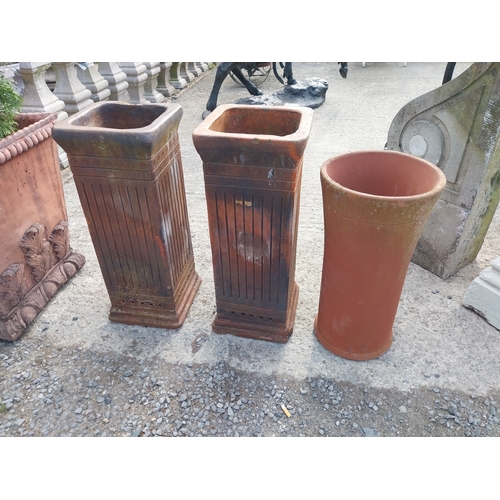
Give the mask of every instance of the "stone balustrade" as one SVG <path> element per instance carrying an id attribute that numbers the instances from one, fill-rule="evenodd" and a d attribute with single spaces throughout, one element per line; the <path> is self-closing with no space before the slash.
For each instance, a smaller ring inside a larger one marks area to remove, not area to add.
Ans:
<path id="1" fill-rule="evenodd" d="M 107 100 L 139 103 L 154 102 L 166 102 L 216 64 L 205 62 L 89 62 L 82 63 L 74 62 L 19 62 L 0 67 L 6 77 L 14 79 L 24 98 L 23 112 L 57 112 L 59 121 L 97 102 Z M 61 168 L 66 168 L 68 163 L 66 154 L 60 149 L 60 160 Z"/>

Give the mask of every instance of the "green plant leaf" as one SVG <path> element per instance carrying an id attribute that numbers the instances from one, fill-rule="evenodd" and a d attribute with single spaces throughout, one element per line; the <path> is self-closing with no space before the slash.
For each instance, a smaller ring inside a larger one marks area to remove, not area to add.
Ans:
<path id="1" fill-rule="evenodd" d="M 0 139 L 8 136 L 15 132 L 18 127 L 15 118 L 21 109 L 23 100 L 21 95 L 16 90 L 13 82 L 0 75 Z"/>

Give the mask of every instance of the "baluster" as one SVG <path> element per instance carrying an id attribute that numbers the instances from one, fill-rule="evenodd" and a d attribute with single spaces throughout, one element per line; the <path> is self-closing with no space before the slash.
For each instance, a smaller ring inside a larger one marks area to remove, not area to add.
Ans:
<path id="1" fill-rule="evenodd" d="M 172 65 L 172 62 L 160 62 L 160 72 L 158 77 L 158 81 L 157 90 L 162 93 L 166 97 L 171 97 L 177 93 L 178 91 L 171 85 L 169 81 L 170 77 L 170 69 Z"/>
<path id="2" fill-rule="evenodd" d="M 128 91 L 131 103 L 136 104 L 143 104 L 148 102 L 144 96 L 144 88 L 148 78 L 147 69 L 143 63 L 137 62 L 120 62 L 119 66 L 124 71 L 127 76 L 127 81 L 129 85 Z"/>
<path id="3" fill-rule="evenodd" d="M 196 78 L 194 74 L 189 71 L 188 66 L 189 62 L 182 62 L 184 63 L 180 63 L 181 69 L 180 68 L 181 76 L 188 82 L 192 82 Z"/>
<path id="4" fill-rule="evenodd" d="M 197 63 L 193 63 L 203 72 L 205 72 L 209 70 L 209 67 L 207 63 L 205 62 L 195 62 Z"/>
<path id="5" fill-rule="evenodd" d="M 60 122 L 69 116 L 65 109 L 65 103 L 56 96 L 49 88 L 46 82 L 45 77 L 46 72 L 51 66 L 51 62 L 20 62 L 19 72 L 21 75 L 24 83 L 23 100 L 23 105 L 21 112 L 29 113 L 32 112 L 56 112 Z M 60 168 L 65 170 L 69 165 L 67 155 L 62 148 L 58 145 L 58 152 Z"/>
<path id="6" fill-rule="evenodd" d="M 71 115 L 93 104 L 93 102 L 90 98 L 92 93 L 78 80 L 76 66 L 75 62 L 53 62 L 52 64 L 56 77 L 56 84 L 54 90 L 54 94 L 64 102 L 66 112 Z"/>
<path id="7" fill-rule="evenodd" d="M 124 101 L 128 100 L 128 94 L 127 92 L 129 85 L 127 81 L 127 75 L 120 68 L 116 62 L 99 62 L 99 72 L 108 83 L 111 94 L 110 95 L 109 100 L 116 101 Z"/>
<path id="8" fill-rule="evenodd" d="M 170 81 L 174 88 L 179 90 L 187 86 L 187 82 L 181 74 L 181 63 L 173 62 L 170 71 Z"/>
<path id="9" fill-rule="evenodd" d="M 109 88 L 109 83 L 102 76 L 99 72 L 98 63 L 91 63 L 90 67 L 84 68 L 77 64 L 77 75 L 80 81 L 87 89 L 91 91 L 91 95 L 90 97 L 94 102 L 107 101 L 112 92 Z"/>
<path id="10" fill-rule="evenodd" d="M 157 103 L 165 101 L 164 95 L 160 93 L 157 89 L 158 81 L 159 74 L 161 71 L 159 62 L 143 62 L 147 69 L 148 78 L 145 84 L 144 91 L 144 96 L 146 100 L 150 102 Z"/>
<path id="11" fill-rule="evenodd" d="M 199 63 L 192 62 L 188 62 L 187 64 L 187 68 L 189 72 L 195 76 L 195 78 L 201 75 L 203 71 L 202 70 L 201 68 L 196 65 Z"/>
<path id="12" fill-rule="evenodd" d="M 59 121 L 68 117 L 68 113 L 64 109 L 66 104 L 56 96 L 49 88 L 45 80 L 45 73 L 51 67 L 51 62 L 20 62 L 19 72 L 21 75 L 24 83 L 23 102 L 22 112 L 57 112 Z"/>

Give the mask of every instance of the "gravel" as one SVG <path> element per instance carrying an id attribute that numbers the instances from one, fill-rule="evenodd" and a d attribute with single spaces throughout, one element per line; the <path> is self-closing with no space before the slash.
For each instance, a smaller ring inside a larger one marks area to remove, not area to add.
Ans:
<path id="1" fill-rule="evenodd" d="M 390 436 L 500 436 L 500 421 L 497 416 L 500 393 L 494 390 L 486 397 L 477 397 L 456 391 L 442 390 L 436 387 L 405 391 L 375 388 L 322 377 L 309 377 L 303 380 L 275 375 L 260 376 L 235 369 L 222 360 L 211 366 L 202 364 L 172 365 L 155 356 L 146 360 L 111 352 L 105 354 L 77 349 L 59 349 L 55 351 L 40 337 L 2 345 L 0 365 L 3 375 L 0 386 L 0 436 L 128 436 L 133 437 L 168 436 L 354 436 L 367 437 Z"/>

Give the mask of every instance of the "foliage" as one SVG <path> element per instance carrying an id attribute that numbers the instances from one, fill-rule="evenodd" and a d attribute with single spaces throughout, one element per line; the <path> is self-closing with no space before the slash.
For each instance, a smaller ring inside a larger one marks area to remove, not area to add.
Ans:
<path id="1" fill-rule="evenodd" d="M 0 139 L 9 136 L 17 130 L 17 122 L 15 121 L 15 117 L 19 112 L 22 106 L 22 96 L 17 92 L 13 83 L 9 80 L 8 80 L 0 74 Z"/>

